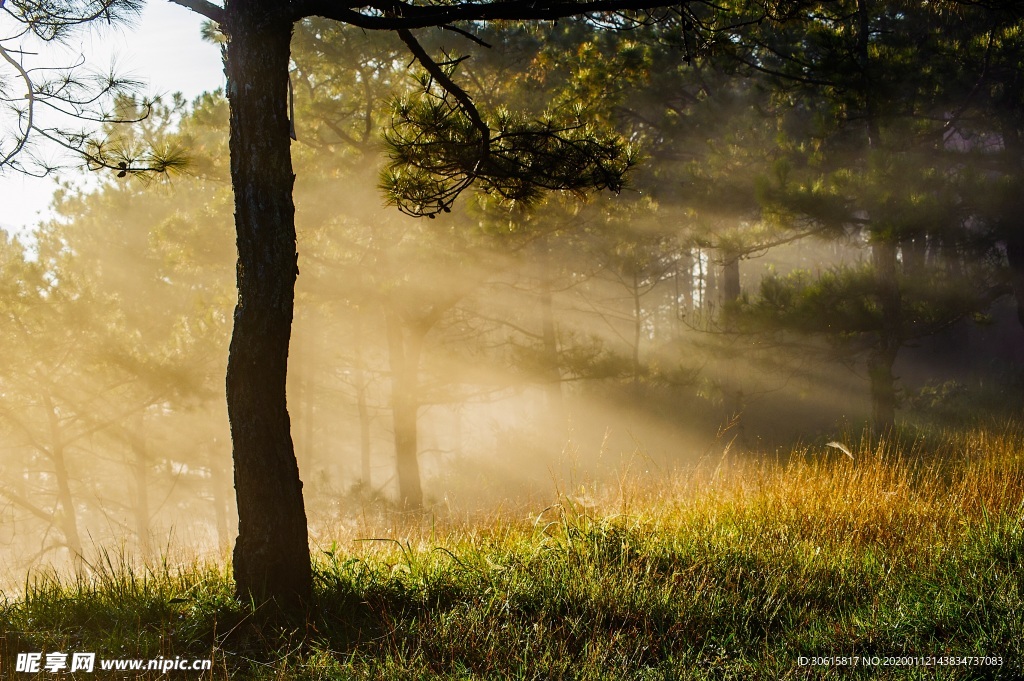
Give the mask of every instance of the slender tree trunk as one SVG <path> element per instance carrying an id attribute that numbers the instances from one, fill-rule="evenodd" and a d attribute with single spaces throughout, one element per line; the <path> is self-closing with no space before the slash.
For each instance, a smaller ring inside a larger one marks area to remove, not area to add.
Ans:
<path id="1" fill-rule="evenodd" d="M 881 436 L 894 428 L 896 404 L 896 378 L 891 371 L 903 341 L 902 326 L 903 322 L 902 295 L 900 291 L 898 275 L 897 245 L 893 237 L 877 237 L 872 246 L 872 259 L 878 283 L 878 293 L 881 316 L 878 343 L 869 354 L 867 363 L 870 383 L 873 429 Z M 858 22 L 857 53 L 861 74 L 860 85 L 864 99 L 864 112 L 866 148 L 869 156 L 879 148 L 881 137 L 875 100 L 873 78 L 874 71 L 870 49 L 872 0 L 857 0 L 857 16 Z M 872 220 L 880 220 L 881 215 L 871 215 Z"/>
<path id="2" fill-rule="evenodd" d="M 923 235 L 919 235 L 913 238 L 909 238 L 905 239 L 900 242 L 900 253 L 902 257 L 902 269 L 904 274 L 908 277 L 921 277 L 925 275 L 927 259 L 927 238 Z"/>
<path id="3" fill-rule="evenodd" d="M 730 303 L 739 299 L 741 295 L 740 268 L 740 259 L 738 254 L 726 251 L 723 255 L 722 278 L 721 290 L 723 303 Z"/>
<path id="4" fill-rule="evenodd" d="M 372 449 L 369 411 L 367 401 L 367 393 L 368 381 L 363 366 L 363 325 L 360 318 L 356 324 L 356 364 L 355 372 L 357 409 L 360 428 L 360 452 L 361 482 L 368 493 L 372 488 L 372 470 L 371 466 L 372 454 Z"/>
<path id="5" fill-rule="evenodd" d="M 674 299 L 673 306 L 675 314 L 675 323 L 673 327 L 673 331 L 677 337 L 681 334 L 684 326 L 684 321 L 693 310 L 694 302 L 693 269 L 694 265 L 693 258 L 693 249 L 685 248 L 676 263 L 673 279 L 674 287 Z"/>
<path id="6" fill-rule="evenodd" d="M 370 433 L 370 419 L 367 401 L 365 372 L 359 367 L 356 371 L 357 406 L 360 429 L 360 457 L 361 481 L 368 492 L 372 484 L 372 447 Z"/>
<path id="7" fill-rule="evenodd" d="M 735 321 L 734 316 L 727 313 L 727 306 L 739 300 L 741 296 L 740 259 L 739 254 L 725 249 L 723 253 L 723 260 L 721 282 L 721 298 L 722 308 L 719 314 L 719 319 L 727 330 L 735 330 Z M 731 408 L 733 416 L 736 417 L 743 412 L 742 397 L 742 391 L 737 387 L 735 400 L 730 400 L 735 403 Z M 735 366 L 730 362 L 729 373 L 735 375 Z"/>
<path id="8" fill-rule="evenodd" d="M 1024 228 L 1016 230 L 1008 231 L 1005 243 L 1010 273 L 1010 281 L 1016 302 L 1018 320 L 1021 326 L 1024 327 Z"/>
<path id="9" fill-rule="evenodd" d="M 707 259 L 704 272 L 705 278 L 705 293 L 702 301 L 706 307 L 705 312 L 705 320 L 709 321 L 714 317 L 719 286 L 717 279 L 717 268 L 714 263 L 712 256 L 712 251 L 706 251 Z"/>
<path id="10" fill-rule="evenodd" d="M 741 447 L 746 446 L 743 418 L 745 407 L 745 399 L 738 367 L 736 361 L 728 361 L 723 370 L 724 405 L 726 409 L 726 418 L 735 430 L 735 442 Z M 727 330 L 734 330 L 734 320 L 731 315 L 726 314 L 726 305 L 736 301 L 741 297 L 740 254 L 728 249 L 722 249 L 722 263 L 720 285 L 720 300 L 722 307 L 719 316 Z"/>
<path id="11" fill-rule="evenodd" d="M 640 288 L 640 281 L 638 272 L 634 269 L 632 276 L 632 287 L 631 294 L 633 305 L 633 338 L 631 362 L 632 368 L 632 390 L 635 398 L 640 396 L 640 376 L 641 372 L 640 349 L 643 327 L 643 312 Z"/>
<path id="12" fill-rule="evenodd" d="M 892 240 L 881 239 L 872 244 L 872 257 L 879 285 L 879 300 L 881 312 L 881 323 L 878 342 L 868 357 L 868 367 L 871 389 L 873 427 L 877 433 L 884 434 L 894 426 L 896 404 L 895 379 L 892 368 L 903 342 L 902 333 L 903 314 L 902 301 L 897 272 L 896 245 Z"/>
<path id="13" fill-rule="evenodd" d="M 414 511 L 421 509 L 423 505 L 423 498 L 421 478 L 418 459 L 417 420 L 418 407 L 414 398 L 400 390 L 394 397 L 393 408 L 397 473 L 399 484 L 400 503 L 403 509 Z"/>
<path id="14" fill-rule="evenodd" d="M 413 511 L 419 510 L 424 506 L 420 471 L 418 459 L 417 419 L 419 407 L 418 388 L 418 367 L 423 334 L 419 329 L 413 328 L 406 338 L 401 321 L 396 313 L 390 312 L 386 319 L 391 375 L 391 396 L 397 473 L 400 503 L 403 509 Z"/>
<path id="15" fill-rule="evenodd" d="M 857 0 L 858 29 L 857 44 L 858 59 L 861 73 L 860 85 L 864 99 L 865 128 L 867 145 L 869 152 L 877 149 L 880 142 L 880 129 L 878 124 L 873 85 L 873 67 L 870 50 L 871 37 L 870 28 L 871 0 Z"/>
<path id="16" fill-rule="evenodd" d="M 1005 236 L 1005 243 L 1010 273 L 1010 282 L 1015 298 L 1019 323 L 1024 328 L 1024 221 L 1024 214 L 1017 206 L 1009 215 L 1002 216 L 1002 229 Z M 1024 142 L 1021 138 L 1018 127 L 1011 121 L 1003 121 L 1002 132 L 1006 153 L 1009 159 L 1010 172 L 1024 175 Z"/>
<path id="17" fill-rule="evenodd" d="M 56 514 L 57 523 L 64 537 L 66 546 L 71 554 L 75 572 L 84 571 L 84 561 L 83 546 L 77 523 L 77 512 L 70 486 L 69 473 L 67 469 L 62 429 L 56 409 L 50 400 L 46 398 L 45 403 L 49 427 L 51 447 L 50 452 L 57 488 L 57 497 L 59 509 Z"/>
<path id="18" fill-rule="evenodd" d="M 237 274 L 238 296 L 227 371 L 227 401 L 233 447 L 234 475 L 240 530 L 232 556 L 237 596 L 259 602 L 274 599 L 280 608 L 293 609 L 310 598 L 312 581 L 305 510 L 286 403 L 286 376 L 296 277 L 298 273 L 292 192 L 294 177 L 291 164 L 287 97 L 291 26 L 287 4 L 266 0 L 228 0 L 225 7 L 227 93 L 230 106 L 230 149 L 238 253 Z"/>
<path id="19" fill-rule="evenodd" d="M 129 437 L 130 445 L 134 458 L 133 465 L 133 471 L 136 493 L 135 497 L 134 512 L 136 532 L 139 551 L 144 562 L 149 562 L 152 554 L 150 531 L 150 514 L 148 488 L 149 457 L 145 435 L 145 418 L 144 413 L 140 411 Z"/>
<path id="20" fill-rule="evenodd" d="M 64 448 L 58 445 L 53 448 L 53 458 L 55 474 L 58 490 L 59 511 L 58 515 L 59 525 L 64 536 L 67 547 L 72 556 L 73 564 L 76 572 L 84 571 L 84 550 L 77 522 L 77 512 L 70 486 L 69 475 L 67 469 Z"/>
<path id="21" fill-rule="evenodd" d="M 697 300 L 699 297 L 699 306 L 703 315 L 708 302 L 708 294 L 705 264 L 705 260 L 702 249 L 699 248 L 694 250 L 696 254 L 695 259 L 697 272 L 696 274 L 694 292 L 694 306 L 697 307 Z"/>
<path id="22" fill-rule="evenodd" d="M 895 378 L 892 371 L 897 353 L 888 347 L 880 347 L 873 350 L 870 354 L 867 361 L 870 383 L 870 388 L 872 411 L 872 425 L 876 433 L 883 436 L 894 427 L 896 406 Z"/>
<path id="23" fill-rule="evenodd" d="M 551 435 L 558 433 L 564 426 L 565 421 L 556 327 L 553 306 L 553 284 L 550 271 L 550 260 L 546 240 L 540 240 L 537 258 L 539 273 L 542 349 L 542 363 L 543 377 L 546 400 L 546 431 Z"/>

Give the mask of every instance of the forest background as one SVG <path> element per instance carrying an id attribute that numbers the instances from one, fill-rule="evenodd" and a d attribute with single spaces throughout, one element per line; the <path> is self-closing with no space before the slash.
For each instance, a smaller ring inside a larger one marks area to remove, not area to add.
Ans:
<path id="1" fill-rule="evenodd" d="M 620 29 L 585 20 L 475 27 L 486 48 L 451 31 L 422 34 L 425 47 L 446 57 L 480 109 L 497 120 L 546 119 L 622 141 L 636 162 L 618 195 L 468 196 L 431 220 L 401 216 L 396 165 L 419 108 L 443 97 L 431 77 L 409 66 L 398 38 L 310 19 L 297 25 L 292 45 L 295 196 L 301 270 L 289 372 L 289 404 L 313 543 L 326 545 L 369 515 L 397 506 L 458 516 L 502 504 L 530 504 L 587 479 L 597 490 L 631 471 L 657 477 L 727 452 L 788 452 L 793 444 L 856 439 L 866 427 L 877 434 L 1019 416 L 1023 336 L 1016 316 L 1024 254 L 1020 231 L 1021 23 L 1012 6 L 829 3 L 784 23 L 730 21 L 731 31 L 693 31 L 680 20 Z M 86 569 L 96 548 L 117 540 L 142 563 L 171 550 L 226 551 L 233 537 L 230 449 L 222 385 L 235 291 L 225 97 L 214 91 L 190 101 L 165 97 L 138 126 L 105 130 L 121 148 L 183 150 L 190 157 L 182 172 L 164 177 L 106 175 L 81 189 L 69 182 L 54 196 L 54 216 L 28 237 L 5 236 L 2 247 L 5 365 L 0 373 L 4 569 L 18 581 L 27 567 L 50 563 Z M 115 107 L 130 118 L 144 103 L 123 96 Z M 708 9 L 707 26 L 726 20 Z"/>

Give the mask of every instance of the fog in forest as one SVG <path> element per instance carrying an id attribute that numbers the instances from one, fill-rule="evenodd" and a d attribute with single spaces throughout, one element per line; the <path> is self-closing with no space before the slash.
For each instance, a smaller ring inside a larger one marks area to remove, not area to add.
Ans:
<path id="1" fill-rule="evenodd" d="M 974 406 L 998 417 L 1019 384 L 1024 339 L 1011 293 L 997 184 L 1004 144 L 991 138 L 999 122 L 980 115 L 930 144 L 908 149 L 905 131 L 941 120 L 942 100 L 910 111 L 886 88 L 899 115 L 882 120 L 884 146 L 865 164 L 861 118 L 822 114 L 822 94 L 793 93 L 766 76 L 714 61 L 685 66 L 671 34 L 611 32 L 583 22 L 481 29 L 493 50 L 477 50 L 449 34 L 423 38 L 429 48 L 471 52 L 455 70 L 483 112 L 513 109 L 535 117 L 575 104 L 586 124 L 635 145 L 638 160 L 621 192 L 545 193 L 520 202 L 469 189 L 435 218 L 409 217 L 388 203 L 389 154 L 381 130 L 409 131 L 396 111 L 438 94 L 390 37 L 304 21 L 294 39 L 296 211 L 299 270 L 288 378 L 289 413 L 314 548 L 383 531 L 411 505 L 429 519 L 542 509 L 563 495 L 599 495 L 630 478 L 660 477 L 724 457 L 768 457 L 885 427 L 887 407 L 904 426 L 953 424 Z M 226 557 L 237 531 L 224 381 L 235 294 L 235 251 L 227 145 L 227 104 L 219 91 L 188 102 L 168 97 L 141 125 L 108 130 L 124 144 L 184 150 L 189 164 L 169 177 L 107 177 L 81 191 L 71 178 L 53 198 L 57 217 L 29 236 L 0 240 L 6 358 L 0 379 L 0 578 L 16 586 L 29 570 L 87 570 L 106 553 L 142 563 Z"/>

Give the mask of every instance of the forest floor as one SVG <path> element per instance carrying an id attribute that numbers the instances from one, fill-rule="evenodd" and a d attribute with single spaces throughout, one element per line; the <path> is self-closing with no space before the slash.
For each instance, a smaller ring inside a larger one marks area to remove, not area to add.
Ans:
<path id="1" fill-rule="evenodd" d="M 642 480 L 623 478 L 617 485 L 561 494 L 549 508 L 499 512 L 467 522 L 430 516 L 388 520 L 377 535 L 316 549 L 316 601 L 305 620 L 284 618 L 234 601 L 225 566 L 130 570 L 112 556 L 87 578 L 36 577 L 23 593 L 0 604 L 0 678 L 7 679 L 617 679 L 1024 678 L 1024 437 L 989 430 L 949 435 L 937 442 L 900 447 L 866 443 L 847 453 L 831 446 L 794 450 L 784 461 L 758 462 L 730 455 L 677 476 Z M 133 672 L 101 670 L 102 661 L 133 659 L 212 662 L 210 671 Z M 34 674 L 16 671 L 17 655 L 31 652 L 68 654 L 66 669 Z M 96 652 L 94 672 L 70 671 L 74 652 Z"/>

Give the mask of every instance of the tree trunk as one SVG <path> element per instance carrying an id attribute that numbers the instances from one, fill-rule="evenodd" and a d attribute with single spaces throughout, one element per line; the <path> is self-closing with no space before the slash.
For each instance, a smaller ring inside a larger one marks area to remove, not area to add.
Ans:
<path id="1" fill-rule="evenodd" d="M 876 236 L 872 246 L 872 260 L 878 285 L 878 298 L 881 315 L 878 342 L 869 354 L 867 363 L 869 375 L 872 407 L 872 425 L 877 434 L 884 435 L 894 427 L 896 403 L 895 381 L 892 368 L 903 341 L 903 321 L 902 298 L 898 275 L 897 245 L 893 238 Z M 869 155 L 879 148 L 881 137 L 874 97 L 873 64 L 870 50 L 871 34 L 871 0 L 857 0 L 858 35 L 857 40 L 857 55 L 861 72 L 860 85 L 864 99 L 865 147 Z M 872 219 L 877 220 L 881 217 L 873 214 Z"/>
<path id="2" fill-rule="evenodd" d="M 895 426 L 896 397 L 895 384 L 896 380 L 892 372 L 893 365 L 897 354 L 891 348 L 879 347 L 872 351 L 868 358 L 868 366 L 872 411 L 872 427 L 878 435 L 885 435 Z"/>
<path id="3" fill-rule="evenodd" d="M 640 376 L 641 372 L 640 349 L 643 327 L 643 312 L 640 287 L 639 273 L 634 269 L 632 276 L 632 287 L 630 292 L 633 304 L 633 341 L 631 353 L 632 390 L 634 398 L 638 398 L 640 394 Z"/>
<path id="4" fill-rule="evenodd" d="M 674 293 L 673 307 L 675 320 L 672 331 L 677 339 L 683 331 L 685 321 L 693 310 L 694 300 L 693 261 L 692 248 L 683 248 L 679 258 L 675 263 L 675 267 L 673 275 Z"/>
<path id="5" fill-rule="evenodd" d="M 147 564 L 150 560 L 152 551 L 150 532 L 150 514 L 148 488 L 149 455 L 145 434 L 145 415 L 141 410 L 137 416 L 129 437 L 130 447 L 134 456 L 133 471 L 136 491 L 134 509 L 135 523 L 138 547 L 142 560 Z"/>
<path id="6" fill-rule="evenodd" d="M 714 317 L 716 309 L 716 301 L 718 294 L 717 267 L 715 267 L 712 255 L 713 251 L 709 250 L 705 253 L 706 257 L 706 261 L 704 273 L 705 279 L 705 293 L 702 302 L 705 307 L 703 311 L 706 321 L 710 321 Z"/>
<path id="7" fill-rule="evenodd" d="M 70 486 L 69 475 L 66 464 L 63 446 L 55 446 L 53 450 L 53 459 L 58 492 L 59 511 L 57 518 L 68 549 L 71 554 L 74 567 L 76 573 L 81 573 L 85 570 L 84 551 L 77 523 L 77 512 Z"/>
<path id="8" fill-rule="evenodd" d="M 919 235 L 913 238 L 909 238 L 905 239 L 900 242 L 900 253 L 902 257 L 902 269 L 905 276 L 910 277 L 921 277 L 925 276 L 928 251 L 927 244 L 927 238 L 923 235 Z"/>
<path id="9" fill-rule="evenodd" d="M 356 393 L 357 409 L 360 428 L 360 454 L 361 482 L 367 494 L 372 490 L 372 471 L 371 462 L 372 458 L 371 425 L 367 398 L 368 378 L 364 370 L 363 341 L 363 328 L 362 319 L 356 321 L 356 365 L 354 373 L 356 385 Z"/>
<path id="10" fill-rule="evenodd" d="M 1018 230 L 1014 231 L 1008 231 L 1005 243 L 1010 274 L 1010 281 L 1016 303 L 1018 320 L 1021 326 L 1024 327 L 1024 231 Z"/>
<path id="11" fill-rule="evenodd" d="M 310 598 L 312 581 L 305 511 L 286 404 L 286 378 L 297 266 L 292 192 L 294 180 L 290 157 L 289 123 L 286 103 L 292 25 L 286 4 L 263 0 L 228 0 L 225 7 L 227 93 L 230 106 L 230 146 L 238 256 L 236 272 L 238 292 L 226 379 L 228 413 L 232 438 L 239 532 L 232 558 L 237 596 L 261 602 L 274 599 L 279 607 L 291 610 Z"/>
<path id="12" fill-rule="evenodd" d="M 1001 216 L 1001 227 L 1005 236 L 1005 243 L 1010 274 L 1010 282 L 1016 302 L 1018 321 L 1024 328 L 1024 225 L 1022 221 L 1024 215 L 1019 202 L 1015 202 L 1012 209 Z M 1009 172 L 1019 174 L 1024 173 L 1024 145 L 1017 125 L 1011 120 L 1004 120 L 1002 127 L 1002 134 L 1007 155 L 1009 159 Z"/>
<path id="13" fill-rule="evenodd" d="M 423 494 L 418 459 L 417 419 L 418 407 L 414 398 L 399 388 L 398 393 L 393 396 L 393 411 L 397 474 L 399 485 L 400 503 L 403 509 L 413 511 L 421 509 L 423 505 Z"/>
<path id="14" fill-rule="evenodd" d="M 417 418 L 419 406 L 418 389 L 418 371 L 420 351 L 424 334 L 417 328 L 411 329 L 407 341 L 401 321 L 396 313 L 389 312 L 386 319 L 391 375 L 391 395 L 396 461 L 396 470 L 399 486 L 399 501 L 403 510 L 418 511 L 423 507 L 423 496 L 418 457 Z"/>
<path id="15" fill-rule="evenodd" d="M 723 303 L 730 303 L 739 299 L 741 295 L 740 266 L 740 260 L 739 255 L 728 251 L 723 254 L 722 277 L 722 281 L 721 290 Z"/>
<path id="16" fill-rule="evenodd" d="M 878 434 L 884 434 L 894 426 L 896 405 L 895 378 L 892 373 L 892 368 L 903 341 L 902 325 L 903 321 L 902 299 L 897 272 L 896 244 L 892 240 L 880 239 L 872 245 L 872 256 L 878 282 L 879 300 L 881 315 L 878 343 L 868 357 L 868 367 L 871 389 L 873 427 Z"/>
<path id="17" fill-rule="evenodd" d="M 372 447 L 370 433 L 370 418 L 366 394 L 367 380 L 361 367 L 355 371 L 357 398 L 357 406 L 360 429 L 360 459 L 361 481 L 368 493 L 371 489 L 372 483 L 372 469 L 371 465 L 372 455 Z"/>
<path id="18" fill-rule="evenodd" d="M 54 474 L 57 490 L 58 510 L 55 514 L 55 518 L 65 540 L 65 544 L 71 554 L 74 570 L 78 573 L 82 573 L 85 567 L 83 546 L 77 523 L 77 512 L 70 486 L 70 478 L 66 462 L 63 434 L 56 407 L 48 397 L 45 401 L 50 435 L 51 447 L 49 451 L 54 468 Z"/>
<path id="19" fill-rule="evenodd" d="M 542 363 L 543 380 L 546 399 L 545 429 L 547 434 L 554 435 L 565 428 L 564 408 L 556 326 L 553 305 L 553 283 L 550 271 L 550 257 L 546 240 L 541 240 L 538 245 L 537 260 L 539 271 L 539 285 L 540 289 L 539 304 L 541 317 Z"/>

